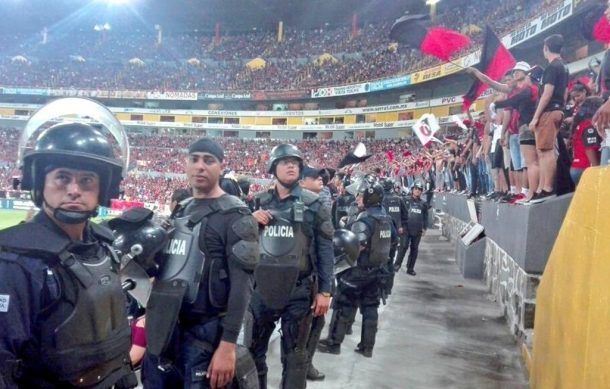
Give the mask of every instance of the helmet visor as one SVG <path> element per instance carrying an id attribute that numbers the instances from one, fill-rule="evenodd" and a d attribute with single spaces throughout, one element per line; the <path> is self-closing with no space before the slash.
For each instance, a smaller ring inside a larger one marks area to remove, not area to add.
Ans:
<path id="1" fill-rule="evenodd" d="M 128 138 L 124 128 L 119 121 L 110 110 L 100 103 L 90 99 L 82 98 L 62 98 L 53 101 L 45 105 L 36 111 L 28 121 L 20 137 L 18 153 L 18 163 L 21 163 L 25 154 L 32 146 L 41 131 L 55 124 L 63 122 L 76 122 L 90 124 L 97 128 L 102 127 L 101 132 L 105 135 L 110 134 L 114 140 L 109 139 L 109 141 L 114 147 L 120 150 L 121 163 L 123 168 L 123 175 L 126 175 L 129 162 L 129 157 L 130 153 L 129 148 Z"/>

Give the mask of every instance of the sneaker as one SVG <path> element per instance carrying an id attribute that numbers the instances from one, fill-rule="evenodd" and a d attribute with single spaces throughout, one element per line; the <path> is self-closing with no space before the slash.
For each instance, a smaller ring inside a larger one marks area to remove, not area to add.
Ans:
<path id="1" fill-rule="evenodd" d="M 521 193 L 520 193 L 516 195 L 508 202 L 511 204 L 515 204 L 525 199 L 527 199 L 526 198 L 525 194 Z"/>
<path id="2" fill-rule="evenodd" d="M 536 194 L 535 197 L 528 203 L 532 204 L 536 204 L 541 203 L 551 198 L 557 197 L 555 196 L 557 195 L 553 192 L 548 192 L 544 190 L 540 191 L 542 192 Z M 537 194 L 538 197 L 536 197 Z"/>

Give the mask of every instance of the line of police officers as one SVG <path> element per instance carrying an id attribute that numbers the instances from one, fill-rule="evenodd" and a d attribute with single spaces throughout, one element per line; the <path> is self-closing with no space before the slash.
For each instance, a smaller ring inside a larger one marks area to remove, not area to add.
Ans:
<path id="1" fill-rule="evenodd" d="M 31 191 L 34 202 L 41 210 L 32 221 L 0 231 L 0 388 L 110 388 L 129 388 L 138 385 L 129 356 L 131 333 L 125 292 L 146 308 L 146 331 L 147 349 L 141 372 L 145 388 L 220 388 L 225 387 L 266 388 L 267 376 L 266 353 L 277 322 L 281 321 L 282 388 L 306 388 L 306 378 L 321 378 L 311 372 L 313 354 L 331 301 L 334 279 L 335 254 L 351 266 L 337 274 L 335 312 L 327 340 L 320 344 L 322 351 L 336 351 L 359 307 L 363 317 L 361 341 L 357 351 L 370 358 L 377 330 L 377 308 L 393 270 L 393 254 L 400 234 L 418 235 L 410 219 L 402 217 L 398 226 L 384 209 L 384 187 L 372 176 L 358 181 L 357 199 L 361 212 L 354 212 L 348 230 L 335 231 L 330 207 L 315 193 L 298 185 L 306 170 L 299 149 L 284 143 L 270 153 L 269 172 L 275 176 L 275 188 L 256 196 L 253 213 L 239 198 L 226 194 L 219 185 L 224 152 L 216 142 L 205 138 L 190 145 L 185 169 L 193 196 L 179 203 L 162 228 L 151 220 L 151 213 L 136 210 L 126 213 L 108 228 L 91 222 L 100 205 L 107 206 L 117 196 L 127 161 L 118 158 L 103 129 L 88 124 L 63 122 L 46 129 L 38 135 L 33 148 L 22 155 L 22 189 Z M 112 114 L 100 105 L 80 115 L 108 119 Z M 347 216 L 345 198 L 336 201 L 336 217 Z M 46 121 L 35 115 L 31 119 L 37 126 Z M 391 214 L 398 203 L 386 199 Z M 110 123 L 115 135 L 118 122 Z M 155 277 L 151 289 L 147 277 Z"/>

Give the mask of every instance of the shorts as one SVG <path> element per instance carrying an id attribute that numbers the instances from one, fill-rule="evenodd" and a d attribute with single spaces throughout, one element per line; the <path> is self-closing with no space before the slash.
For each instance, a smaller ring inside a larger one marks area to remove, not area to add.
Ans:
<path id="1" fill-rule="evenodd" d="M 513 167 L 515 171 L 521 171 L 524 167 L 524 159 L 523 155 L 521 151 L 520 142 L 520 134 L 511 134 L 509 139 L 510 153 Z"/>
<path id="2" fill-rule="evenodd" d="M 535 137 L 534 133 L 530 130 L 528 125 L 524 124 L 519 129 L 519 143 L 522 145 L 530 145 L 535 146 Z"/>
<path id="3" fill-rule="evenodd" d="M 504 167 L 504 163 L 503 165 L 504 160 L 503 151 L 502 147 L 498 141 L 494 153 L 492 153 L 491 158 L 492 169 L 503 169 Z"/>
<path id="4" fill-rule="evenodd" d="M 544 112 L 541 117 L 535 131 L 536 149 L 542 151 L 548 151 L 554 149 L 557 137 L 563 118 L 563 111 L 557 110 L 554 111 Z"/>

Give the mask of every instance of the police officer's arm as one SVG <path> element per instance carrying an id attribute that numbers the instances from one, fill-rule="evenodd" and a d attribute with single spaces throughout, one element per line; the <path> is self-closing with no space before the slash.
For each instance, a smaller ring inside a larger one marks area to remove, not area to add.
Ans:
<path id="1" fill-rule="evenodd" d="M 401 226 L 403 230 L 403 233 L 406 233 L 408 228 L 408 217 L 409 209 L 407 205 L 407 201 L 401 197 L 400 201 L 401 221 Z"/>
<path id="2" fill-rule="evenodd" d="M 17 388 L 14 375 L 18 371 L 19 350 L 22 350 L 24 345 L 31 337 L 35 314 L 39 310 L 40 302 L 40 292 L 44 280 L 40 274 L 27 274 L 23 268 L 15 263 L 0 261 L 0 388 L 2 383 L 8 388 Z"/>
<path id="3" fill-rule="evenodd" d="M 423 231 L 424 233 L 427 231 L 428 225 L 428 211 L 430 206 L 426 203 L 424 203 L 422 208 L 423 226 Z"/>
<path id="4" fill-rule="evenodd" d="M 334 228 L 331 220 L 330 207 L 322 205 L 319 209 L 316 215 L 316 240 L 315 238 L 316 250 L 318 279 L 319 283 L 318 287 L 320 293 L 330 293 L 332 289 L 333 272 L 334 262 L 334 252 L 332 239 L 334 234 Z"/>
<path id="5" fill-rule="evenodd" d="M 222 320 L 223 332 L 222 339 L 232 343 L 236 342 L 240 332 L 244 315 L 249 303 L 253 288 L 253 271 L 258 261 L 258 225 L 254 219 L 248 211 L 242 210 L 241 213 L 233 213 L 229 215 L 224 215 L 223 222 L 227 224 L 226 239 L 223 249 L 223 254 L 227 258 L 231 288 L 230 289 L 226 314 Z"/>
<path id="6" fill-rule="evenodd" d="M 206 232 L 206 244 L 211 261 L 219 260 L 226 261 L 230 280 L 230 288 L 225 316 L 221 320 L 222 332 L 220 344 L 213 354 L 207 373 L 211 388 L 224 387 L 233 379 L 235 373 L 236 355 L 236 344 L 252 291 L 253 279 L 252 272 L 258 258 L 258 228 L 247 207 L 236 212 L 216 214 L 214 219 L 209 221 L 209 227 Z"/>

